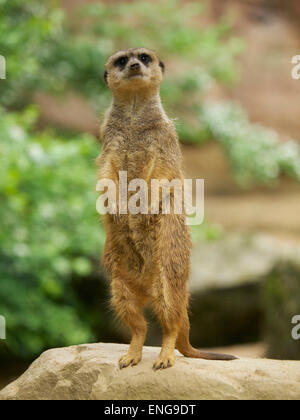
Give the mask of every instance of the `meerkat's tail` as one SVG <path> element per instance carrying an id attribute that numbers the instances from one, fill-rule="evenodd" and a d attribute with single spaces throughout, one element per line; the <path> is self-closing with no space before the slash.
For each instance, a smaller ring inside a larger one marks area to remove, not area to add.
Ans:
<path id="1" fill-rule="evenodd" d="M 199 358 L 209 360 L 215 360 L 230 361 L 238 359 L 234 356 L 225 354 L 217 353 L 206 352 L 199 350 L 195 348 L 190 344 L 189 337 L 189 326 L 190 328 L 189 321 L 187 313 L 182 325 L 178 335 L 176 343 L 176 347 L 184 356 L 194 358 Z"/>

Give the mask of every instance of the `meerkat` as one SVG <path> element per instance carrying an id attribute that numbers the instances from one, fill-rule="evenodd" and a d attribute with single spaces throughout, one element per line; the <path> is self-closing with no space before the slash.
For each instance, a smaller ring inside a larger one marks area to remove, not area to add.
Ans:
<path id="1" fill-rule="evenodd" d="M 187 286 L 190 268 L 190 256 L 191 242 L 185 214 L 160 214 L 122 214 L 119 210 L 113 214 L 104 215 L 103 222 L 106 233 L 106 240 L 102 260 L 111 281 L 112 305 L 120 319 L 130 328 L 132 337 L 128 352 L 119 359 L 119 368 L 136 365 L 142 360 L 142 351 L 146 335 L 147 325 L 143 312 L 144 306 L 151 305 L 162 326 L 163 336 L 161 351 L 153 366 L 154 370 L 163 369 L 173 366 L 175 362 L 175 347 L 185 356 L 213 360 L 234 360 L 235 356 L 203 352 L 192 347 L 189 341 L 189 328 L 188 306 L 189 296 Z M 98 158 L 98 179 L 112 179 L 118 187 L 120 171 L 127 171 L 128 182 L 137 178 L 145 180 L 151 190 L 150 179 L 183 180 L 181 151 L 174 125 L 163 109 L 160 97 L 160 87 L 165 67 L 154 51 L 143 48 L 135 48 L 124 51 L 120 51 L 109 58 L 105 66 L 104 78 L 113 96 L 112 105 L 108 110 L 100 130 L 100 136 L 103 144 L 102 152 Z"/>

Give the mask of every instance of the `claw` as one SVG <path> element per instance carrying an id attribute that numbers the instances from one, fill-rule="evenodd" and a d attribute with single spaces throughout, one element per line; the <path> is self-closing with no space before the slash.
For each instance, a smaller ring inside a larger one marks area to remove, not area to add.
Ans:
<path id="1" fill-rule="evenodd" d="M 176 361 L 170 358 L 167 358 L 162 361 L 160 360 L 156 361 L 153 365 L 153 370 L 156 371 L 161 369 L 165 369 L 173 366 L 175 362 Z"/>
<path id="2" fill-rule="evenodd" d="M 125 368 L 129 366 L 136 366 L 139 362 L 141 359 L 141 357 L 139 356 L 135 357 L 131 357 L 127 355 L 125 355 L 121 357 L 119 361 L 119 368 L 121 369 Z"/>

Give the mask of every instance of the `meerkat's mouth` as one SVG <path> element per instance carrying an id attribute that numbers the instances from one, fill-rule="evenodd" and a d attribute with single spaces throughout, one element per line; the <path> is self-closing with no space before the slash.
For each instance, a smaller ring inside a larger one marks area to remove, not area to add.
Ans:
<path id="1" fill-rule="evenodd" d="M 139 78 L 139 77 L 143 78 L 144 77 L 143 73 L 133 73 L 129 74 L 127 78 L 130 79 L 135 78 Z"/>

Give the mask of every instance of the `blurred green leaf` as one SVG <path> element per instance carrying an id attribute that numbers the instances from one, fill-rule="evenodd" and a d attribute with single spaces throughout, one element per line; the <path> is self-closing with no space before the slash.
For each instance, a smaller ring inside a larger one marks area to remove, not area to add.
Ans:
<path id="1" fill-rule="evenodd" d="M 84 342 L 93 338 L 91 327 L 87 322 L 80 318 L 80 303 L 72 290 L 72 276 L 86 276 L 92 272 L 91 258 L 97 259 L 103 245 L 104 235 L 98 220 L 95 205 L 97 197 L 95 191 L 96 173 L 93 161 L 99 152 L 95 139 L 88 135 L 81 135 L 67 141 L 54 134 L 34 132 L 32 126 L 37 116 L 36 109 L 30 108 L 22 113 L 6 113 L 2 108 L 0 116 L 0 201 L 0 311 L 7 319 L 8 339 L 6 343 L 11 352 L 22 357 L 29 357 L 37 354 L 44 348 Z"/>

